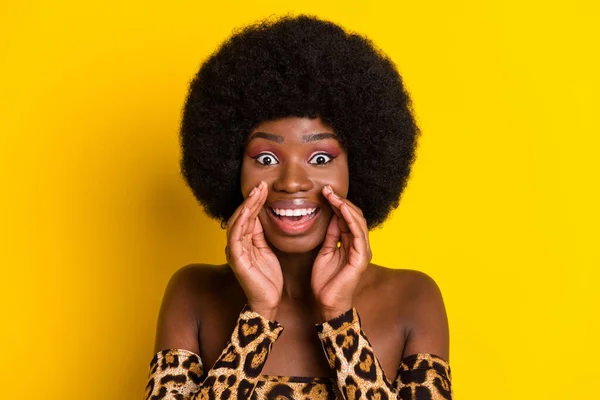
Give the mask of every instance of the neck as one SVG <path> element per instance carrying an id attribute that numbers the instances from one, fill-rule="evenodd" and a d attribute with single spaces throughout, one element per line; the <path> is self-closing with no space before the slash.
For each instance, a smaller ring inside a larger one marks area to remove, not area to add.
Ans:
<path id="1" fill-rule="evenodd" d="M 282 299 L 293 302 L 300 301 L 302 302 L 313 301 L 313 295 L 311 285 L 311 277 L 313 264 L 320 249 L 320 245 L 308 253 L 286 253 L 272 247 L 273 250 L 279 261 L 282 270 L 283 280 L 284 281 Z"/>

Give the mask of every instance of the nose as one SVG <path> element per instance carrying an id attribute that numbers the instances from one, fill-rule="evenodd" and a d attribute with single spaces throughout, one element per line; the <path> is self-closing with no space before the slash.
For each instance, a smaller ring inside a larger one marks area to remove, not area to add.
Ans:
<path id="1" fill-rule="evenodd" d="M 310 177 L 306 168 L 298 163 L 288 163 L 279 169 L 279 173 L 276 180 L 273 183 L 273 190 L 280 192 L 293 193 L 301 191 L 308 191 L 313 188 L 314 184 Z"/>

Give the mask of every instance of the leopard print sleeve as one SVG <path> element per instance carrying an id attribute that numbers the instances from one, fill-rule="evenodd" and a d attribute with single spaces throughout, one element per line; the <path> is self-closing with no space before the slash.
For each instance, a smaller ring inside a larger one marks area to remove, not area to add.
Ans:
<path id="1" fill-rule="evenodd" d="M 361 328 L 360 318 L 355 307 L 337 317 L 317 325 L 317 332 L 330 367 L 336 371 L 338 386 L 345 399 L 366 399 L 437 400 L 452 400 L 450 368 L 447 363 L 437 356 L 422 353 L 405 357 L 402 361 L 398 371 L 398 376 L 393 383 L 389 381 L 374 353 L 371 345 Z"/>
<path id="2" fill-rule="evenodd" d="M 166 349 L 155 354 L 150 363 L 150 369 L 146 387 L 146 393 L 144 399 L 188 399 L 192 397 L 201 383 L 204 375 L 202 361 L 198 355 L 190 351 L 183 349 Z"/>
<path id="3" fill-rule="evenodd" d="M 199 356 L 189 351 L 181 349 L 168 349 L 157 353 L 151 361 L 145 400 L 163 400 L 246 399 L 250 398 L 269 354 L 273 343 L 278 339 L 283 329 L 278 323 L 269 321 L 246 305 L 241 311 L 235 328 L 227 345 L 211 369 L 204 374 L 202 362 Z"/>
<path id="4" fill-rule="evenodd" d="M 438 400 L 452 399 L 451 380 L 451 370 L 448 363 L 444 360 L 436 355 L 425 353 L 418 353 L 403 358 L 394 385 L 398 393 L 398 398 L 403 399 L 416 399 L 414 400 L 429 399 Z"/>

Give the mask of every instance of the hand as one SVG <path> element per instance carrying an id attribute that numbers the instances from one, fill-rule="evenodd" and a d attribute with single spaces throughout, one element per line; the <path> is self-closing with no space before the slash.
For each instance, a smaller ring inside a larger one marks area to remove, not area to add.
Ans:
<path id="1" fill-rule="evenodd" d="M 228 262 L 245 292 L 249 306 L 255 311 L 270 320 L 274 320 L 281 298 L 283 287 L 283 278 L 279 261 L 266 242 L 258 215 L 264 204 L 268 193 L 267 185 L 262 182 L 252 190 L 249 195 L 233 214 L 227 224 L 228 228 L 226 254 Z"/>
<path id="2" fill-rule="evenodd" d="M 313 264 L 311 283 L 313 292 L 321 310 L 322 320 L 328 320 L 341 314 L 352 307 L 354 295 L 359 282 L 372 257 L 368 235 L 367 223 L 361 210 L 346 199 L 340 197 L 332 191 L 331 187 L 325 186 L 322 191 L 325 197 L 329 202 L 334 212 L 327 231 L 324 243 Z M 337 242 L 341 242 L 339 248 Z"/>

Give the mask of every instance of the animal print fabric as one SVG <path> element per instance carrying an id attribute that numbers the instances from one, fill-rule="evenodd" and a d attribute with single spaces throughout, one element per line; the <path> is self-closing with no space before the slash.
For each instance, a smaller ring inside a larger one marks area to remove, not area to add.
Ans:
<path id="1" fill-rule="evenodd" d="M 452 398 L 450 386 L 450 368 L 445 361 L 434 355 L 422 353 L 404 357 L 398 370 L 398 375 L 393 383 L 389 382 L 374 355 L 370 344 L 361 329 L 359 316 L 354 308 L 338 317 L 317 326 L 317 332 L 330 365 L 336 372 L 338 378 L 268 376 L 260 374 L 273 344 L 284 329 L 278 323 L 269 321 L 246 306 L 241 312 L 236 326 L 229 342 L 213 367 L 205 373 L 201 359 L 196 353 L 183 349 L 168 349 L 157 352 L 151 361 L 144 400 L 248 399 L 253 400 L 282 399 L 322 400 L 361 399 L 443 400 Z"/>
<path id="2" fill-rule="evenodd" d="M 146 399 L 190 399 L 194 400 L 215 399 L 250 399 L 273 343 L 277 340 L 283 329 L 278 323 L 269 321 L 246 305 L 240 313 L 236 326 L 228 343 L 214 365 L 205 376 L 199 355 L 179 349 L 164 350 L 156 354 L 151 363 L 150 375 L 146 389 Z"/>
<path id="3" fill-rule="evenodd" d="M 371 345 L 361 328 L 360 318 L 356 309 L 352 308 L 345 313 L 331 320 L 317 326 L 318 335 L 331 368 L 335 370 L 337 375 L 337 383 L 345 399 L 381 399 L 424 400 L 447 400 L 452 398 L 451 381 L 451 372 L 448 363 L 439 357 L 431 354 L 416 354 L 403 358 L 394 382 L 389 381 L 374 353 Z"/>

